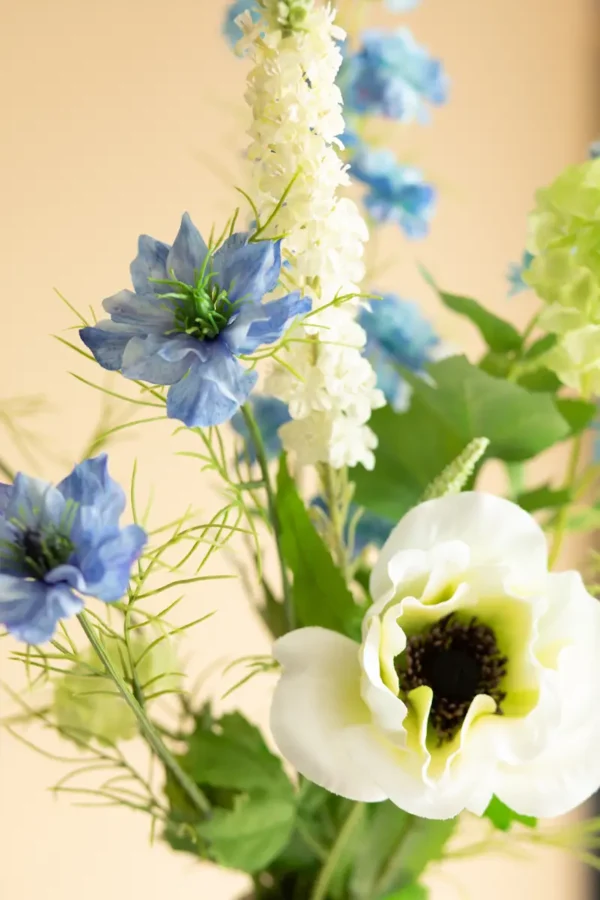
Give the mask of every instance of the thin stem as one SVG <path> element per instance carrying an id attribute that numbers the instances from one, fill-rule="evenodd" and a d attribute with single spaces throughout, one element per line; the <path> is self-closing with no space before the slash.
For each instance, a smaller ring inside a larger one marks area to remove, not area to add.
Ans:
<path id="1" fill-rule="evenodd" d="M 318 876 L 310 896 L 310 900 L 326 900 L 331 883 L 343 858 L 345 852 L 355 832 L 362 823 L 366 809 L 364 804 L 357 803 L 351 811 L 341 829 Z"/>
<path id="2" fill-rule="evenodd" d="M 347 471 L 343 469 L 339 480 L 338 474 L 330 465 L 324 464 L 319 467 L 320 474 L 327 507 L 328 516 L 331 524 L 330 537 L 334 559 L 346 578 L 347 574 L 348 562 L 348 555 L 344 535 L 348 508 L 347 495 Z"/>
<path id="3" fill-rule="evenodd" d="M 375 889 L 376 896 L 382 896 L 392 889 L 394 882 L 398 875 L 398 871 L 405 863 L 406 850 L 405 849 L 405 841 L 411 830 L 417 820 L 411 816 L 407 820 L 406 825 L 403 830 L 397 847 L 388 860 L 383 869 L 378 879 Z"/>
<path id="4" fill-rule="evenodd" d="M 251 408 L 249 404 L 244 404 L 241 408 L 256 454 L 257 459 L 262 475 L 267 498 L 268 511 L 274 534 L 281 574 L 283 594 L 284 611 L 288 630 L 293 630 L 295 626 L 295 613 L 291 588 L 281 542 L 281 532 L 274 491 L 271 480 L 265 448 L 261 433 Z"/>
<path id="5" fill-rule="evenodd" d="M 134 714 L 139 724 L 140 732 L 152 750 L 160 760 L 199 813 L 204 817 L 210 813 L 210 806 L 202 792 L 191 778 L 182 769 L 164 743 L 159 733 L 142 708 L 130 690 L 125 680 L 113 664 L 96 632 L 83 611 L 77 616 L 82 628 L 104 667 L 107 674 L 114 682 L 123 698 Z"/>
<path id="6" fill-rule="evenodd" d="M 568 517 L 569 505 L 565 504 L 560 510 L 557 518 L 554 537 L 549 557 L 549 568 L 553 568 L 557 561 L 561 550 L 565 535 Z M 565 481 L 563 485 L 564 489 L 571 490 L 574 486 L 582 450 L 584 433 L 580 432 L 573 440 Z"/>

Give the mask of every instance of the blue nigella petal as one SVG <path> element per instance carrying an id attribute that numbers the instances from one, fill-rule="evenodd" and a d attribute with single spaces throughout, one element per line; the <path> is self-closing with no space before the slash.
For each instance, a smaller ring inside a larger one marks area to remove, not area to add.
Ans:
<path id="1" fill-rule="evenodd" d="M 262 395 L 255 395 L 250 401 L 255 419 L 261 434 L 266 454 L 268 459 L 278 458 L 282 451 L 282 446 L 278 431 L 282 426 L 291 420 L 287 404 L 276 398 Z M 250 437 L 246 423 L 242 414 L 238 412 L 232 418 L 231 423 L 234 429 L 245 441 L 245 452 L 240 453 L 239 458 L 243 459 L 247 456 L 251 464 L 256 462 L 256 452 Z"/>
<path id="2" fill-rule="evenodd" d="M 80 463 L 57 487 L 19 473 L 10 492 L 2 491 L 3 503 L 0 512 L 0 621 L 17 639 L 30 643 L 42 643 L 52 638 L 58 621 L 80 612 L 84 604 L 83 596 L 92 596 L 110 603 L 120 599 L 126 591 L 133 563 L 139 558 L 146 540 L 146 533 L 136 525 L 121 529 L 118 521 L 125 506 L 124 492 L 108 475 L 106 455 Z"/>
<path id="3" fill-rule="evenodd" d="M 310 311 L 311 301 L 296 293 L 265 303 L 263 299 L 277 288 L 282 263 L 280 241 L 250 241 L 248 233 L 232 234 L 207 260 L 208 248 L 186 212 L 172 248 L 145 235 L 139 239 L 138 254 L 131 267 L 135 291 L 124 290 L 104 300 L 104 307 L 111 318 L 80 330 L 80 336 L 101 366 L 112 371 L 118 370 L 127 378 L 170 387 L 167 402 L 167 415 L 179 419 L 192 428 L 219 424 L 230 418 L 245 400 L 256 381 L 256 373 L 243 368 L 237 358 L 279 340 L 294 318 Z M 159 285 L 151 281 L 158 276 L 167 283 Z"/>
<path id="4" fill-rule="evenodd" d="M 441 105 L 447 101 L 449 82 L 441 62 L 431 57 L 426 49 L 418 44 L 408 29 L 401 29 L 395 32 L 373 29 L 363 32 L 361 49 L 346 56 L 339 80 L 347 111 L 364 115 L 378 115 L 402 121 L 429 121 L 428 104 Z"/>
<path id="5" fill-rule="evenodd" d="M 525 251 L 520 262 L 510 264 L 507 273 L 507 279 L 509 287 L 508 296 L 512 297 L 530 289 L 523 277 L 533 261 L 533 255 L 527 251 Z"/>
<path id="6" fill-rule="evenodd" d="M 13 486 L 8 484 L 4 484 L 0 483 L 0 517 L 4 514 L 8 506 L 11 495 L 12 494 Z"/>
<path id="7" fill-rule="evenodd" d="M 364 146 L 352 159 L 351 174 L 358 180 L 366 184 L 369 189 L 364 198 L 365 206 L 374 220 L 379 223 L 396 223 L 402 228 L 407 237 L 417 239 L 427 235 L 434 212 L 437 196 L 435 188 L 424 180 L 420 170 L 399 164 L 391 151 L 383 150 L 372 150 Z"/>
<path id="8" fill-rule="evenodd" d="M 222 30 L 229 44 L 233 47 L 240 41 L 243 36 L 242 31 L 236 23 L 236 19 L 246 11 L 250 12 L 254 21 L 259 21 L 260 13 L 256 0 L 234 0 L 230 4 L 226 12 Z"/>
<path id="9" fill-rule="evenodd" d="M 410 397 L 410 389 L 401 373 L 401 367 L 420 375 L 424 372 L 428 362 L 432 361 L 441 342 L 429 321 L 423 316 L 418 305 L 388 293 L 372 302 L 370 310 L 362 308 L 358 321 L 367 333 L 367 341 L 364 353 L 373 366 L 377 375 L 377 386 L 384 392 L 387 402 L 398 412 L 406 410 Z"/>

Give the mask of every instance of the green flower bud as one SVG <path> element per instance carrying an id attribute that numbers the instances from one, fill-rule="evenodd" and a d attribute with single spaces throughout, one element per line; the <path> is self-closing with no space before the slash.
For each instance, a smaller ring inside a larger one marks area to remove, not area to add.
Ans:
<path id="1" fill-rule="evenodd" d="M 53 710 L 56 723 L 62 734 L 76 742 L 82 744 L 93 738 L 104 744 L 111 744 L 132 739 L 137 735 L 137 720 L 123 699 L 113 681 L 107 676 L 94 675 L 94 670 L 101 670 L 103 665 L 92 648 L 80 654 L 80 660 L 55 681 Z M 137 635 L 131 642 L 131 650 L 138 682 L 141 686 L 148 685 L 146 694 L 178 689 L 180 681 L 177 671 L 177 660 L 172 644 L 166 637 L 148 649 L 158 635 L 149 632 L 146 636 Z M 127 656 L 124 643 L 114 638 L 104 637 L 105 648 L 114 666 L 128 681 L 132 680 L 131 665 Z"/>

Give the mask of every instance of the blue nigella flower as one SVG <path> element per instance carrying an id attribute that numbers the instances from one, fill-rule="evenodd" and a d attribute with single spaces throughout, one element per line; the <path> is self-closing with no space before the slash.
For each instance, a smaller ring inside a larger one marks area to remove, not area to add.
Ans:
<path id="1" fill-rule="evenodd" d="M 403 121 L 418 120 L 424 122 L 429 120 L 428 104 L 441 105 L 447 101 L 449 83 L 441 61 L 432 58 L 426 50 L 417 43 L 408 28 L 394 32 L 372 29 L 364 32 L 362 36 L 362 45 L 358 51 L 347 55 L 340 74 L 339 83 L 347 110 L 361 114 L 376 115 Z"/>
<path id="2" fill-rule="evenodd" d="M 402 377 L 399 366 L 418 374 L 423 373 L 427 365 L 434 357 L 434 351 L 439 346 L 440 340 L 429 321 L 424 318 L 418 305 L 400 298 L 393 294 L 385 294 L 381 299 L 372 301 L 371 310 L 362 309 L 359 316 L 359 322 L 368 335 L 364 353 L 371 363 L 377 375 L 377 386 L 384 392 L 387 402 L 399 413 L 407 408 L 410 396 L 410 387 Z"/>
<path id="3" fill-rule="evenodd" d="M 520 293 L 530 289 L 526 282 L 524 281 L 523 276 L 530 266 L 534 258 L 532 254 L 525 250 L 520 263 L 510 263 L 507 273 L 507 279 L 509 286 L 508 294 L 510 298 Z"/>
<path id="4" fill-rule="evenodd" d="M 590 144 L 588 151 L 589 159 L 595 159 L 600 157 L 600 138 Z"/>
<path id="5" fill-rule="evenodd" d="M 282 446 L 279 434 L 280 427 L 291 420 L 287 404 L 273 397 L 259 395 L 253 397 L 250 402 L 252 406 L 253 413 L 262 436 L 266 454 L 269 459 L 278 457 L 282 451 Z M 247 455 L 251 463 L 256 463 L 256 452 L 250 437 L 246 423 L 242 414 L 238 412 L 232 418 L 231 423 L 234 429 L 244 440 L 246 444 L 246 452 L 239 455 L 241 459 Z"/>
<path id="6" fill-rule="evenodd" d="M 370 188 L 363 200 L 366 208 L 375 222 L 380 223 L 396 222 L 409 238 L 417 239 L 427 236 L 437 197 L 435 188 L 424 180 L 420 170 L 399 164 L 391 150 L 374 150 L 364 147 L 355 154 L 351 163 L 351 174 L 358 180 L 366 184 Z"/>
<path id="7" fill-rule="evenodd" d="M 0 623 L 19 640 L 32 644 L 40 644 L 51 639 L 59 620 L 79 613 L 84 607 L 83 596 L 93 596 L 108 603 L 118 601 L 127 589 L 132 565 L 139 557 L 147 540 L 145 531 L 136 525 L 119 528 L 119 518 L 125 507 L 125 496 L 121 487 L 108 475 L 106 454 L 79 464 L 58 486 L 18 473 L 13 485 L 0 485 Z"/>
<path id="8" fill-rule="evenodd" d="M 231 46 L 234 47 L 242 39 L 243 35 L 242 31 L 236 23 L 236 19 L 246 11 L 250 12 L 254 21 L 259 21 L 260 13 L 256 0 L 233 0 L 226 11 L 222 29 L 224 35 Z"/>
<path id="9" fill-rule="evenodd" d="M 296 292 L 267 303 L 262 302 L 264 296 L 277 288 L 281 266 L 280 241 L 251 241 L 247 233 L 232 234 L 216 252 L 210 251 L 186 212 L 172 247 L 145 235 L 139 238 L 139 252 L 130 269 L 135 292 L 125 290 L 105 300 L 103 306 L 112 318 L 80 331 L 81 338 L 103 368 L 121 371 L 125 377 L 158 385 L 170 385 L 167 398 L 167 416 L 180 420 L 190 427 L 206 427 L 226 422 L 247 398 L 257 379 L 257 372 L 244 369 L 236 357 L 254 352 L 260 345 L 273 343 L 280 339 L 293 319 L 311 309 L 311 301 Z"/>

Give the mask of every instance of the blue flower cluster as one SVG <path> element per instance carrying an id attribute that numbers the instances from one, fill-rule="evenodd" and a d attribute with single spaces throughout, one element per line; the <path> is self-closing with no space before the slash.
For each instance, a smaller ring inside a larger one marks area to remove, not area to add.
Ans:
<path id="1" fill-rule="evenodd" d="M 401 375 L 400 367 L 421 375 L 425 371 L 427 363 L 433 359 L 434 352 L 439 346 L 440 340 L 428 320 L 424 318 L 418 305 L 389 293 L 372 302 L 372 309 L 362 309 L 358 321 L 368 334 L 365 354 L 373 366 L 377 375 L 377 386 L 384 392 L 387 402 L 399 413 L 407 408 L 410 396 L 410 387 Z"/>
<path id="2" fill-rule="evenodd" d="M 208 427 L 226 422 L 247 398 L 257 379 L 257 373 L 242 366 L 237 357 L 252 353 L 260 346 L 278 341 L 294 318 L 310 311 L 311 301 L 296 292 L 266 303 L 262 299 L 277 287 L 281 268 L 280 241 L 252 241 L 248 233 L 233 234 L 215 251 L 210 251 L 186 212 L 174 243 L 170 246 L 145 235 L 139 238 L 139 253 L 130 267 L 134 291 L 124 290 L 104 301 L 103 305 L 111 318 L 80 330 L 82 340 L 105 369 L 119 371 L 127 378 L 169 387 L 167 398 L 167 414 L 191 427 Z"/>
<path id="3" fill-rule="evenodd" d="M 0 485 L 0 623 L 18 639 L 30 644 L 40 644 L 51 639 L 60 620 L 77 614 L 84 608 L 83 596 L 92 596 L 109 603 L 118 601 L 127 589 L 132 565 L 140 556 L 147 539 L 145 531 L 134 524 L 121 529 L 118 521 L 125 508 L 125 496 L 120 486 L 110 478 L 107 468 L 107 456 L 103 455 L 80 464 L 57 486 L 19 473 L 12 485 Z"/>
<path id="4" fill-rule="evenodd" d="M 256 0 L 233 0 L 226 12 L 222 27 L 223 33 L 229 44 L 234 48 L 243 36 L 241 29 L 236 23 L 236 19 L 242 14 L 246 12 L 250 12 L 254 21 L 257 21 L 260 16 L 260 11 Z"/>
<path id="5" fill-rule="evenodd" d="M 363 33 L 361 46 L 357 52 L 346 55 L 340 76 L 340 85 L 347 111 L 364 115 L 377 115 L 401 121 L 429 121 L 428 103 L 436 106 L 447 102 L 449 83 L 441 62 L 431 57 L 427 51 L 417 43 L 408 29 L 401 29 L 395 32 L 371 29 Z"/>
<path id="6" fill-rule="evenodd" d="M 369 189 L 364 198 L 365 205 L 372 219 L 377 223 L 397 223 L 408 237 L 413 239 L 422 238 L 428 234 L 431 220 L 434 213 L 437 197 L 436 189 L 425 181 L 420 170 L 399 164 L 391 150 L 372 150 L 364 146 L 354 154 L 351 164 L 351 174 L 358 180 L 367 185 Z"/>

